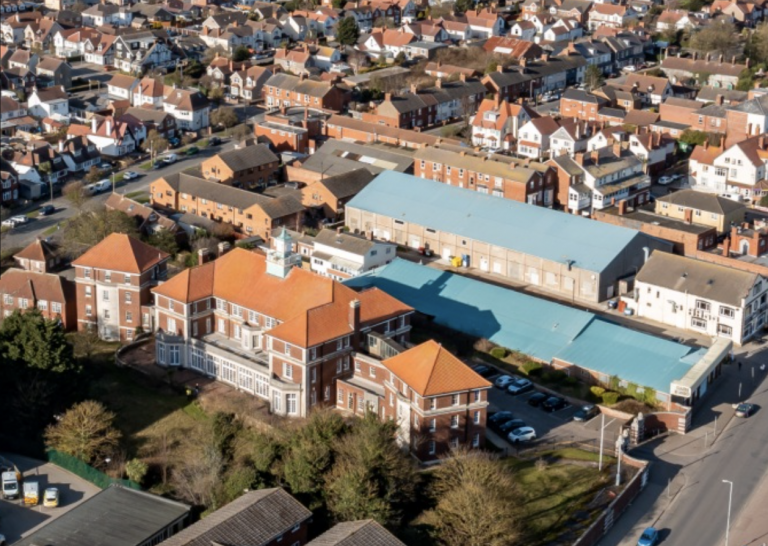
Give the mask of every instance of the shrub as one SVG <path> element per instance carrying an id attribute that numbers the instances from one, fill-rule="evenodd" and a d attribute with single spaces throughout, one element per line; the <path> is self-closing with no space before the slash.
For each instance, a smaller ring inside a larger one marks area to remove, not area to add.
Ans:
<path id="1" fill-rule="evenodd" d="M 506 357 L 507 353 L 506 349 L 502 347 L 494 347 L 490 352 L 491 356 L 492 356 L 497 359 L 502 359 Z"/>
<path id="2" fill-rule="evenodd" d="M 603 403 L 608 406 L 615 405 L 618 401 L 620 394 L 616 392 L 605 392 L 602 396 Z"/>
<path id="3" fill-rule="evenodd" d="M 640 399 L 638 396 L 638 385 L 637 385 L 633 383 L 629 382 L 626 387 L 625 389 L 625 393 L 629 396 L 636 399 Z"/>
<path id="4" fill-rule="evenodd" d="M 642 394 L 643 401 L 649 406 L 654 407 L 659 403 L 657 398 L 655 389 L 648 387 L 644 387 L 644 390 Z"/>
<path id="5" fill-rule="evenodd" d="M 136 483 L 141 484 L 148 471 L 148 465 L 144 462 L 138 459 L 133 459 L 125 464 L 125 470 L 127 475 L 130 480 Z"/>
<path id="6" fill-rule="evenodd" d="M 564 382 L 565 384 L 570 386 L 574 386 L 578 384 L 578 380 L 573 377 L 569 376 L 565 378 Z"/>
<path id="7" fill-rule="evenodd" d="M 531 361 L 522 366 L 522 371 L 525 375 L 530 376 L 538 376 L 542 374 L 543 369 L 541 364 Z"/>
<path id="8" fill-rule="evenodd" d="M 559 384 L 564 382 L 568 377 L 568 376 L 565 372 L 560 370 L 556 370 L 551 373 L 551 380 L 554 382 Z"/>
<path id="9" fill-rule="evenodd" d="M 605 392 L 605 388 L 598 386 L 592 386 L 591 388 L 590 386 L 590 391 L 596 400 L 602 400 L 602 397 Z"/>

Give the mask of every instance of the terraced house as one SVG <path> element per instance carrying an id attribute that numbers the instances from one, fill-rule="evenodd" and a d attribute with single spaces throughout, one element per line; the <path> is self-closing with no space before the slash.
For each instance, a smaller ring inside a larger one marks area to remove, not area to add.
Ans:
<path id="1" fill-rule="evenodd" d="M 185 367 L 215 378 L 268 401 L 272 412 L 293 417 L 305 416 L 315 407 L 333 404 L 337 396 L 337 379 L 352 376 L 353 352 L 378 343 L 405 343 L 409 337 L 411 308 L 378 289 L 356 292 L 333 280 L 296 267 L 302 261 L 292 250 L 291 238 L 284 229 L 274 240 L 274 249 L 266 256 L 237 248 L 211 262 L 186 270 L 154 290 L 157 327 L 156 346 L 158 364 L 171 367 Z"/>
<path id="2" fill-rule="evenodd" d="M 296 106 L 317 108 L 339 112 L 345 108 L 350 99 L 350 93 L 342 89 L 333 83 L 308 79 L 303 75 L 299 77 L 286 74 L 274 74 L 264 84 L 262 90 L 262 97 L 268 107 L 277 107 L 281 106 L 288 107 Z"/>

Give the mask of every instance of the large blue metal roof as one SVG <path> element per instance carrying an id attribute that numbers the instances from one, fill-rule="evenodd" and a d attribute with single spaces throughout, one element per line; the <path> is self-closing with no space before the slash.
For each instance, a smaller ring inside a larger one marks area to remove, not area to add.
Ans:
<path id="1" fill-rule="evenodd" d="M 348 206 L 492 244 L 504 248 L 562 263 L 573 260 L 575 267 L 601 273 L 639 233 L 634 230 L 591 220 L 582 217 L 480 193 L 393 171 L 387 171 L 380 174 L 349 202 Z"/>
<path id="2" fill-rule="evenodd" d="M 651 387 L 661 392 L 669 392 L 671 381 L 681 378 L 705 352 L 608 322 L 598 318 L 594 314 L 444 271 L 399 259 L 361 276 L 344 281 L 348 286 L 359 288 L 375 286 L 425 314 L 432 316 L 437 324 L 478 337 L 484 337 L 501 346 L 547 361 L 557 358 L 594 371 L 617 376 L 642 386 Z"/>

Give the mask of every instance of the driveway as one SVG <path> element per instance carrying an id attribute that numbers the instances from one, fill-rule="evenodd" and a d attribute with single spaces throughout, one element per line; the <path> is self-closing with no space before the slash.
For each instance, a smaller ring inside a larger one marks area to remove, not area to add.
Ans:
<path id="1" fill-rule="evenodd" d="M 56 508 L 44 508 L 41 503 L 36 507 L 24 507 L 19 500 L 0 500 L 0 531 L 5 537 L 8 544 L 12 544 L 27 535 L 38 527 L 46 524 L 65 513 L 100 491 L 98 487 L 67 471 L 52 464 L 12 454 L 2 453 L 2 456 L 14 462 L 27 480 L 35 479 L 39 482 L 41 496 L 46 487 L 55 487 L 59 489 L 60 497 L 60 506 Z"/>

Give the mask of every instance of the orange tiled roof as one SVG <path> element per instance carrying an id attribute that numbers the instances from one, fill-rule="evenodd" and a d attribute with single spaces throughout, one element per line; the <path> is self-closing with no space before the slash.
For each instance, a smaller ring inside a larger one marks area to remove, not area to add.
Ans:
<path id="1" fill-rule="evenodd" d="M 82 266 L 128 273 L 139 274 L 149 269 L 169 256 L 168 254 L 127 235 L 119 233 L 112 233 L 73 262 L 74 266 Z"/>
<path id="2" fill-rule="evenodd" d="M 430 340 L 389 359 L 382 361 L 384 365 L 421 396 L 432 396 L 474 389 L 488 388 L 492 385 L 434 340 Z"/>
<path id="3" fill-rule="evenodd" d="M 40 239 L 37 239 L 13 256 L 17 258 L 28 259 L 34 261 L 46 262 L 48 258 L 52 256 L 54 252 L 49 244 Z"/>
<path id="4" fill-rule="evenodd" d="M 384 292 L 374 289 L 359 293 L 333 280 L 299 268 L 293 268 L 285 279 L 266 274 L 266 256 L 242 249 L 234 249 L 213 262 L 185 271 L 152 291 L 156 294 L 187 303 L 207 297 L 216 297 L 276 319 L 281 322 L 268 333 L 291 344 L 306 347 L 352 333 L 348 318 L 350 302 L 356 299 L 361 302 L 360 316 L 361 324 L 373 324 L 413 310 Z"/>

